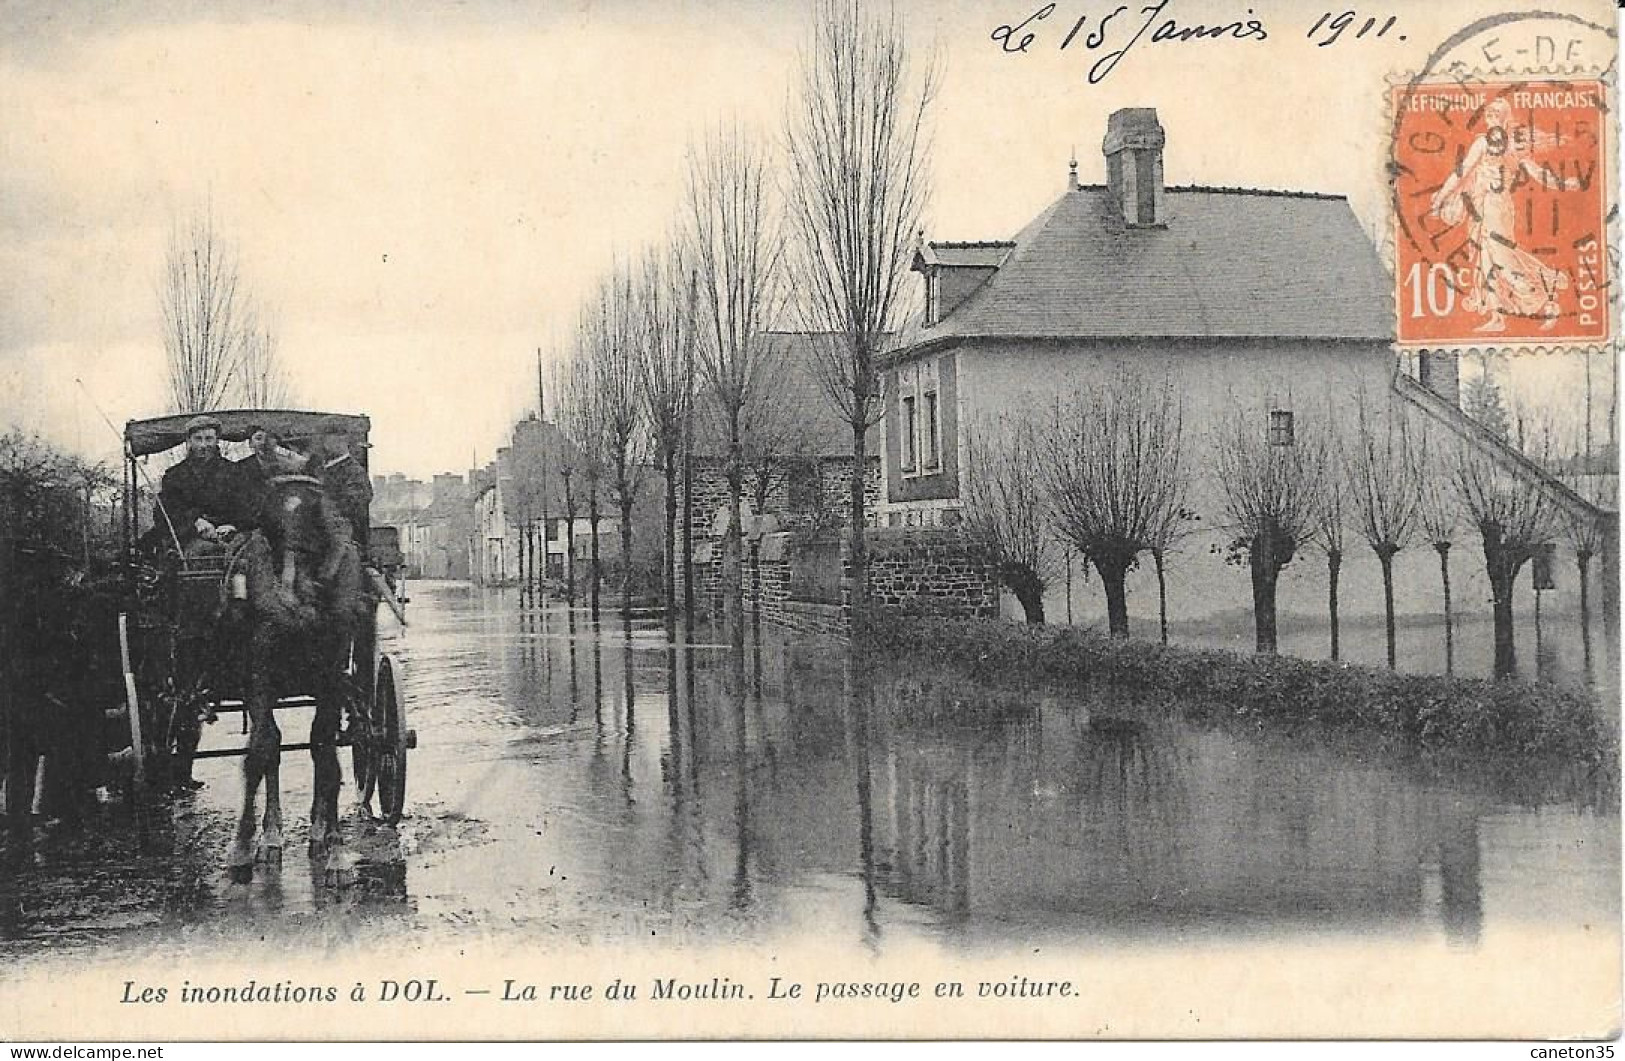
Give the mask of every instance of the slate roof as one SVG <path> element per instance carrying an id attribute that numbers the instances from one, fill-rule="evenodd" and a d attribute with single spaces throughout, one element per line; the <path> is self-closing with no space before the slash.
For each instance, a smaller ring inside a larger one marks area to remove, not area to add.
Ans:
<path id="1" fill-rule="evenodd" d="M 782 368 L 773 382 L 774 400 L 786 403 L 804 435 L 808 451 L 819 456 L 834 457 L 852 454 L 852 432 L 827 396 L 817 372 L 818 344 L 830 342 L 831 336 L 817 333 L 772 331 L 765 333 L 776 358 L 782 358 Z M 695 442 L 695 455 L 721 455 L 726 449 L 726 436 L 719 412 L 703 392 L 695 397 L 699 403 Z M 870 427 L 867 438 L 868 453 L 878 454 L 884 438 L 882 425 Z"/>
<path id="2" fill-rule="evenodd" d="M 1165 193 L 1166 227 L 1127 228 L 1103 186 L 1087 186 L 1067 191 L 1017 235 L 999 270 L 941 322 L 928 327 L 918 320 L 900 337 L 899 349 L 966 338 L 1292 338 L 1392 341 L 1392 285 L 1377 253 L 1343 197 L 1230 188 L 1170 187 Z"/>

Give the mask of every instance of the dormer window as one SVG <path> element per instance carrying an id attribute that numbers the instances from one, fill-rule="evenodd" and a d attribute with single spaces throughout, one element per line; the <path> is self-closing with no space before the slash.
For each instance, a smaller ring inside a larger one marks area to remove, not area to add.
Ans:
<path id="1" fill-rule="evenodd" d="M 1013 242 L 922 242 L 910 269 L 924 276 L 924 322 L 927 327 L 945 321 L 971 296 L 995 274 L 1013 248 Z"/>

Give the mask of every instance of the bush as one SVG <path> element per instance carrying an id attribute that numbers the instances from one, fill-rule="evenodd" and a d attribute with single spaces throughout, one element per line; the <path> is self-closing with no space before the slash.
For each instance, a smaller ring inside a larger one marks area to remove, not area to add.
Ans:
<path id="1" fill-rule="evenodd" d="M 1086 628 L 1031 626 L 997 620 L 889 616 L 882 622 L 866 621 L 856 642 L 877 654 L 920 657 L 963 666 L 977 681 L 1009 680 L 1011 675 L 1065 681 L 1099 681 L 1127 689 L 1169 694 L 1183 716 L 1199 722 L 1230 718 L 1285 725 L 1308 722 L 1325 727 L 1369 730 L 1402 739 L 1427 751 L 1507 753 L 1520 756 L 1561 758 L 1588 768 L 1606 768 L 1617 757 L 1616 736 L 1604 722 L 1593 700 L 1583 691 L 1551 684 L 1415 675 L 1330 662 L 1187 648 L 1109 638 Z"/>

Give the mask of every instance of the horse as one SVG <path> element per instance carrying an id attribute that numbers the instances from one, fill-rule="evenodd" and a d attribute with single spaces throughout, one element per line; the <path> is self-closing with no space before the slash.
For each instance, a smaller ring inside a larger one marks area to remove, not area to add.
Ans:
<path id="1" fill-rule="evenodd" d="M 279 782 L 281 733 L 273 713 L 278 698 L 297 679 L 297 691 L 312 693 L 316 702 L 309 741 L 314 772 L 309 841 L 310 857 L 324 860 L 328 884 L 343 884 L 348 863 L 342 845 L 338 806 L 341 777 L 337 749 L 342 721 L 354 691 L 347 673 L 361 639 L 362 622 L 370 621 L 372 609 L 359 552 L 348 527 L 316 479 L 299 473 L 271 477 L 256 528 L 235 552 L 226 577 L 247 646 L 247 688 L 244 701 L 249 720 L 249 741 L 244 758 L 242 811 L 227 861 L 232 879 L 240 884 L 251 880 L 256 859 L 272 866 L 280 864 L 283 843 Z M 256 795 L 262 782 L 267 789 L 263 833 L 258 849 L 254 848 Z"/>

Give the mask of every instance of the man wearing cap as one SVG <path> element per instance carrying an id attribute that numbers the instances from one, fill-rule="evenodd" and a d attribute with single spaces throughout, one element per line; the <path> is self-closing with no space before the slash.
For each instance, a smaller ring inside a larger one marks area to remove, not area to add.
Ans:
<path id="1" fill-rule="evenodd" d="M 372 496 L 372 486 L 366 470 L 362 468 L 352 453 L 349 438 L 341 432 L 326 432 L 322 438 L 318 454 L 321 459 L 311 461 L 311 469 L 323 485 L 324 490 L 348 525 L 351 537 L 365 558 L 369 541 L 369 513 Z"/>
<path id="2" fill-rule="evenodd" d="M 213 546 L 235 533 L 240 491 L 231 464 L 222 456 L 219 446 L 220 421 L 211 415 L 199 415 L 186 423 L 186 458 L 165 472 L 161 482 L 159 502 L 183 548 L 189 553 L 214 551 Z"/>

